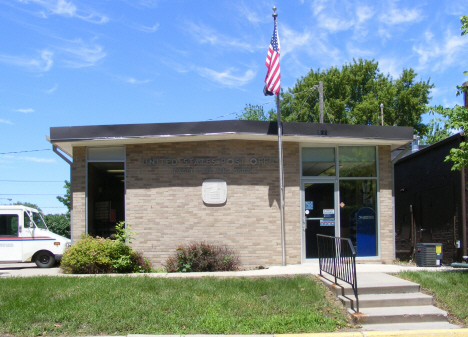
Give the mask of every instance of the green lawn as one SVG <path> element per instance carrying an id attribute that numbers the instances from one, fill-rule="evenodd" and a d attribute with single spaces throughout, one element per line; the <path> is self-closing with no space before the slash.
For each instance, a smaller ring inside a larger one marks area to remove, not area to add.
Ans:
<path id="1" fill-rule="evenodd" d="M 52 335 L 145 334 L 261 334 L 335 331 L 348 325 L 345 311 L 315 278 L 303 276 L 276 278 L 233 278 L 171 279 L 121 276 L 105 277 L 53 277 L 7 278 L 0 279 L 0 335 L 5 334 L 37 336 L 41 334 Z"/>
<path id="2" fill-rule="evenodd" d="M 464 325 L 468 325 L 468 272 L 463 271 L 437 272 L 420 271 L 416 272 L 400 272 L 398 275 L 403 278 L 420 284 L 422 288 L 426 290 L 434 296 L 437 306 L 448 312 L 455 320 Z"/>

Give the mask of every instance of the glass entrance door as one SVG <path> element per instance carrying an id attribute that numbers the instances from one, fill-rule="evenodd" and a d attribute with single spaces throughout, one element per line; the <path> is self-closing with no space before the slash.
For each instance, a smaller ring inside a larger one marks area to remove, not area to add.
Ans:
<path id="1" fill-rule="evenodd" d="M 313 259 L 318 258 L 317 239 L 316 235 L 319 234 L 335 236 L 335 224 L 337 220 L 335 216 L 335 183 L 303 183 L 304 198 L 303 211 L 304 209 L 303 220 L 304 243 L 305 253 L 305 259 Z"/>

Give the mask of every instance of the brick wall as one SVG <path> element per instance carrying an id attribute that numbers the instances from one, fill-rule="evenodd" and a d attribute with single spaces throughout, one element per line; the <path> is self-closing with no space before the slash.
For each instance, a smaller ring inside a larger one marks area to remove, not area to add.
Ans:
<path id="1" fill-rule="evenodd" d="M 71 172 L 71 187 L 73 204 L 72 207 L 72 235 L 73 243 L 77 242 L 80 238 L 81 234 L 85 233 L 86 213 L 86 198 L 85 200 L 86 192 L 86 147 L 75 147 L 73 150 L 73 162 Z"/>
<path id="2" fill-rule="evenodd" d="M 380 208 L 380 249 L 382 262 L 388 263 L 392 263 L 394 256 L 393 229 L 393 216 L 392 193 L 391 153 L 390 146 L 379 146 L 379 180 L 380 192 L 379 196 Z"/>
<path id="3" fill-rule="evenodd" d="M 137 233 L 133 246 L 139 250 L 157 266 L 162 265 L 178 245 L 202 241 L 235 247 L 239 253 L 244 267 L 252 267 L 262 265 L 277 265 L 282 263 L 279 203 L 279 186 L 278 165 L 272 163 L 251 165 L 248 161 L 252 158 L 278 158 L 277 142 L 228 140 L 223 141 L 127 145 L 126 216 L 127 221 Z M 299 175 L 299 144 L 285 143 L 284 147 L 286 191 L 285 196 L 287 256 L 287 263 L 292 264 L 300 263 L 300 224 L 299 218 L 300 200 Z M 227 183 L 227 201 L 224 205 L 212 206 L 204 204 L 202 198 L 202 181 L 208 178 L 223 178 Z M 216 160 L 216 165 L 183 165 L 182 158 L 211 158 Z M 171 164 L 150 165 L 148 160 L 144 166 L 143 160 L 149 158 L 158 159 L 169 158 Z M 244 165 L 220 163 L 220 158 L 244 158 Z M 252 169 L 254 173 L 234 173 L 234 168 Z M 192 173 L 173 173 L 176 169 L 193 169 Z M 208 169 L 212 172 L 199 173 L 198 169 Z M 172 165 L 173 158 L 178 160 L 177 165 Z M 218 173 L 219 169 L 228 171 Z"/>

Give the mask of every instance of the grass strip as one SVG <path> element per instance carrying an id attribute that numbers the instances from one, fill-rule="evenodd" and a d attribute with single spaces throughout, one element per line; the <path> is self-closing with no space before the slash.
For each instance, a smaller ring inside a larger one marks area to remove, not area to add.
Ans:
<path id="1" fill-rule="evenodd" d="M 264 278 L 260 279 L 240 278 L 163 279 L 159 278 L 122 276 L 118 277 L 52 277 L 6 278 L 0 280 L 0 334 L 10 334 L 20 336 L 54 335 L 143 334 L 255 334 L 330 332 L 348 326 L 347 319 L 343 309 L 328 294 L 327 290 L 313 278 L 304 276 Z"/>
<path id="2" fill-rule="evenodd" d="M 442 309 L 446 311 L 452 316 L 452 320 L 459 324 L 468 325 L 468 303 L 467 299 L 468 289 L 468 272 L 464 271 L 455 271 L 439 272 L 423 271 L 413 272 L 405 271 L 398 274 L 401 277 L 416 283 L 420 284 L 422 288 L 434 296 L 435 304 Z"/>

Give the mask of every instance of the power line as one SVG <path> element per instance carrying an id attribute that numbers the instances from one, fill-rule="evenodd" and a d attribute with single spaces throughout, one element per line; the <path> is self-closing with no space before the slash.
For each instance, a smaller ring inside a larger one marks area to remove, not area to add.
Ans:
<path id="1" fill-rule="evenodd" d="M 51 194 L 9 194 L 11 193 L 7 194 L 0 194 L 1 195 L 5 195 L 9 196 L 11 195 L 20 196 L 24 196 L 39 195 L 55 195 L 53 196 L 62 195 L 63 193 L 62 191 L 61 193 Z"/>
<path id="2" fill-rule="evenodd" d="M 25 153 L 30 152 L 48 151 L 51 151 L 51 149 L 41 149 L 37 150 L 32 150 L 22 151 L 10 152 L 0 153 L 0 155 L 11 154 Z"/>
<path id="3" fill-rule="evenodd" d="M 46 183 L 59 182 L 63 183 L 65 181 L 35 181 L 19 180 L 0 180 L 0 182 L 19 182 L 36 183 Z"/>

